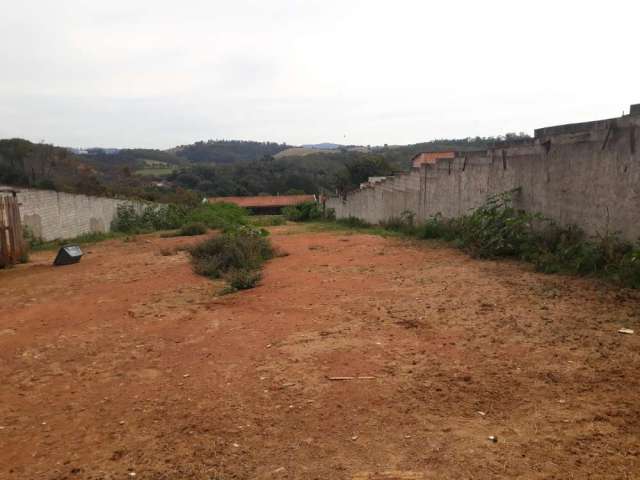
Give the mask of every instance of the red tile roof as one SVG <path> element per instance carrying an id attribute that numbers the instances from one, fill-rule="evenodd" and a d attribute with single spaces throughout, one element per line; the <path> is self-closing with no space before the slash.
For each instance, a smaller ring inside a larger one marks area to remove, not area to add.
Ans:
<path id="1" fill-rule="evenodd" d="M 315 201 L 316 199 L 314 195 L 280 195 L 278 196 L 251 196 L 243 197 L 239 196 L 219 197 L 212 197 L 207 199 L 209 203 L 223 202 L 236 204 L 236 205 L 247 208 L 270 207 L 278 207 L 291 206 L 310 201 Z"/>
<path id="2" fill-rule="evenodd" d="M 450 159 L 455 158 L 457 152 L 453 151 L 439 151 L 435 152 L 422 152 L 417 154 L 411 159 L 413 167 L 418 167 L 424 164 L 432 164 L 436 163 L 440 159 Z"/>

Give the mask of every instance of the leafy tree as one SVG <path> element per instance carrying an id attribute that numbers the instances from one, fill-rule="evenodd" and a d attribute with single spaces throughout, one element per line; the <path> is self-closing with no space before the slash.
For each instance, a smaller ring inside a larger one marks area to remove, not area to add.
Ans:
<path id="1" fill-rule="evenodd" d="M 377 156 L 366 157 L 354 160 L 347 163 L 344 170 L 338 173 L 336 177 L 336 185 L 338 190 L 343 191 L 354 188 L 360 184 L 367 181 L 369 177 L 376 176 L 384 176 L 392 174 L 392 169 L 388 162 L 381 156 Z"/>

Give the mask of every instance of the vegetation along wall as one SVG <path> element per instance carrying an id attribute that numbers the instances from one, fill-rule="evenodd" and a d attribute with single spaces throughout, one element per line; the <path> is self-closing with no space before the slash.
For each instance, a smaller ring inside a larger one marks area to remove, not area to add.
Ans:
<path id="1" fill-rule="evenodd" d="M 335 209 L 337 218 L 356 217 L 373 223 L 399 216 L 406 210 L 415 213 L 418 221 L 439 213 L 450 218 L 459 216 L 481 205 L 489 196 L 516 188 L 522 188 L 514 200 L 515 206 L 532 213 L 539 213 L 563 225 L 576 225 L 592 235 L 618 232 L 626 240 L 637 240 L 640 233 L 640 115 L 627 115 L 615 119 L 545 128 L 536 130 L 534 139 L 526 143 L 511 144 L 476 152 L 458 152 L 454 159 L 439 160 L 435 165 L 425 165 L 408 173 L 390 177 L 382 183 L 327 200 L 327 207 Z"/>
<path id="2" fill-rule="evenodd" d="M 138 208 L 143 209 L 143 203 L 109 198 L 63 193 L 50 190 L 43 190 L 23 188 L 18 188 L 18 201 L 23 225 L 29 228 L 35 237 L 46 241 L 50 240 L 70 238 L 89 233 L 110 231 L 112 221 L 116 216 L 118 204 L 133 204 Z"/>

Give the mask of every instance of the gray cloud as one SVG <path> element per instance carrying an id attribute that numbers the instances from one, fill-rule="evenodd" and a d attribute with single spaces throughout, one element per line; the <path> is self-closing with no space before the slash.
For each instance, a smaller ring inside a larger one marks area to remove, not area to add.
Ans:
<path id="1" fill-rule="evenodd" d="M 240 138 L 301 143 L 331 141 L 366 144 L 407 143 L 448 136 L 486 135 L 533 129 L 539 126 L 619 115 L 631 103 L 639 101 L 637 83 L 639 72 L 634 21 L 640 10 L 635 4 L 615 0 L 604 9 L 594 1 L 579 2 L 579 18 L 573 2 L 540 1 L 535 3 L 454 1 L 446 2 L 363 0 L 234 0 L 172 2 L 151 0 L 96 2 L 77 0 L 16 2 L 0 0 L 0 66 L 0 137 L 17 136 L 75 146 L 131 146 L 166 147 L 208 138 Z"/>

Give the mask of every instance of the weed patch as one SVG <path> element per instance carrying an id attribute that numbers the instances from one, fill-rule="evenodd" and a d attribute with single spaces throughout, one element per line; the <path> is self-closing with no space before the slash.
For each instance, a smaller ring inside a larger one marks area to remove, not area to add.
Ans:
<path id="1" fill-rule="evenodd" d="M 201 235 L 207 232 L 207 227 L 205 224 L 197 222 L 192 222 L 182 226 L 178 231 L 178 236 L 194 236 Z"/>
<path id="2" fill-rule="evenodd" d="M 273 247 L 263 231 L 244 226 L 227 232 L 198 244 L 190 250 L 194 271 L 201 275 L 216 279 L 225 278 L 232 288 L 239 289 L 251 288 L 256 285 L 260 278 L 259 272 L 263 264 L 268 260 L 274 257 L 275 253 Z"/>
<path id="3" fill-rule="evenodd" d="M 527 213 L 513 207 L 513 196 L 519 193 L 518 189 L 490 197 L 484 205 L 459 218 L 446 219 L 439 213 L 416 226 L 409 211 L 379 224 L 386 230 L 425 239 L 437 239 L 452 242 L 475 258 L 489 258 L 511 257 L 531 262 L 539 272 L 598 276 L 612 280 L 626 287 L 640 288 L 640 245 L 622 241 L 616 234 L 606 234 L 590 238 L 577 227 L 561 227 L 538 214 Z M 373 233 L 377 233 L 377 229 L 354 217 L 335 221 L 340 225 L 354 229 L 368 228 Z"/>
<path id="4" fill-rule="evenodd" d="M 302 222 L 316 220 L 322 218 L 322 212 L 317 203 L 312 201 L 307 202 L 295 206 L 285 207 L 283 210 L 283 214 L 287 220 Z"/>
<path id="5" fill-rule="evenodd" d="M 173 205 L 149 205 L 141 210 L 130 204 L 123 204 L 118 206 L 116 217 L 113 221 L 111 227 L 113 231 L 125 233 L 146 233 L 158 230 L 167 230 L 179 228 L 185 221 L 186 215 L 188 208 L 183 206 Z"/>
<path id="6" fill-rule="evenodd" d="M 249 223 L 249 219 L 247 210 L 234 204 L 219 202 L 218 203 L 206 204 L 200 205 L 189 211 L 185 219 L 185 223 L 191 223 L 195 222 L 200 223 L 211 229 L 227 229 L 235 227 L 233 226 L 246 225 Z"/>
<path id="7" fill-rule="evenodd" d="M 126 204 L 118 206 L 117 215 L 112 224 L 112 230 L 131 234 L 140 233 L 146 233 L 159 230 L 172 230 L 179 229 L 188 225 L 199 224 L 206 228 L 219 229 L 226 229 L 239 225 L 244 225 L 248 223 L 248 214 L 243 208 L 227 203 L 217 203 L 213 204 L 205 204 L 194 207 L 183 205 L 150 205 L 141 210 L 137 209 L 132 205 Z"/>
<path id="8" fill-rule="evenodd" d="M 385 229 L 390 231 L 402 233 L 408 235 L 414 235 L 418 232 L 415 223 L 415 213 L 408 210 L 406 210 L 401 213 L 400 217 L 392 217 L 385 221 L 380 222 L 380 226 Z"/>
<path id="9" fill-rule="evenodd" d="M 262 215 L 260 216 L 253 216 L 249 217 L 249 224 L 253 226 L 259 227 L 280 226 L 285 224 L 286 222 L 285 218 L 281 215 Z"/>
<path id="10" fill-rule="evenodd" d="M 72 243 L 75 244 L 84 245 L 91 244 L 111 239 L 122 237 L 122 234 L 118 232 L 94 232 L 85 234 L 69 239 L 58 239 L 50 241 L 42 241 L 41 239 L 25 236 L 26 239 L 32 251 L 39 251 L 57 249 L 64 245 Z"/>
<path id="11" fill-rule="evenodd" d="M 258 284 L 262 277 L 261 271 L 242 269 L 238 270 L 232 270 L 226 273 L 224 277 L 232 291 L 243 290 L 254 288 Z"/>

